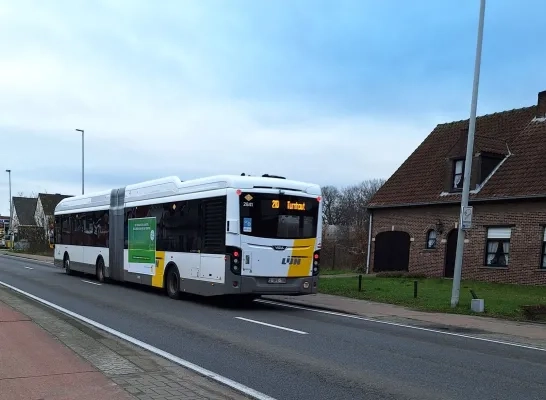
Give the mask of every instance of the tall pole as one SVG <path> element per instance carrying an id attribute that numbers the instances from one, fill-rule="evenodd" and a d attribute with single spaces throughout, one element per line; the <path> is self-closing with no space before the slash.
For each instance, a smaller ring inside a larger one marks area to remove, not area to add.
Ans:
<path id="1" fill-rule="evenodd" d="M 478 31 L 476 54 L 475 61 L 474 76 L 470 116 L 467 143 L 464 171 L 463 186 L 461 201 L 460 217 L 458 227 L 458 233 L 453 282 L 451 302 L 451 306 L 455 307 L 459 304 L 460 286 L 462 270 L 464 243 L 464 232 L 462 222 L 463 210 L 468 206 L 469 198 L 471 172 L 475 129 L 478 94 L 481 60 L 485 7 L 486 0 L 481 0 L 480 9 Z"/>
<path id="2" fill-rule="evenodd" d="M 13 212 L 12 197 L 12 193 L 11 188 L 12 190 L 11 181 L 11 170 L 7 168 L 6 172 L 8 173 L 9 179 L 9 195 L 10 215 L 9 227 L 10 237 L 10 244 L 12 251 L 13 249 L 13 243 L 14 241 L 12 223 L 13 225 Z"/>
<path id="3" fill-rule="evenodd" d="M 82 136 L 82 196 L 84 193 L 84 130 L 80 129 L 77 129 L 75 130 L 81 132 Z"/>

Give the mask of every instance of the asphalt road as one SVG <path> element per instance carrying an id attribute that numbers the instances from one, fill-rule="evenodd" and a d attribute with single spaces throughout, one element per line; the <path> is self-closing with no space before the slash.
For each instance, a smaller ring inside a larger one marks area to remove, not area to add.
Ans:
<path id="1" fill-rule="evenodd" d="M 481 399 L 546 399 L 546 352 L 479 341 L 458 337 L 260 303 L 244 308 L 238 308 L 192 298 L 175 301 L 158 292 L 127 285 L 111 284 L 97 285 L 93 278 L 82 276 L 69 276 L 51 265 L 0 255 L 0 280 L 210 370 L 262 392 L 279 400 L 396 399 Z"/>

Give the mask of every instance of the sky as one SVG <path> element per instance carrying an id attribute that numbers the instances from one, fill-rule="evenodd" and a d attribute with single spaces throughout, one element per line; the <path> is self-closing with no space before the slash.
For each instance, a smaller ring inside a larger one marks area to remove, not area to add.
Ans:
<path id="1" fill-rule="evenodd" d="M 109 0 L 0 0 L 0 139 L 3 150 L 0 172 L 0 214 L 9 215 L 8 174 L 2 171 L 12 169 L 12 195 L 42 193 L 81 194 L 82 136 L 76 129 L 85 129 L 85 193 L 176 174 L 183 180 L 217 174 L 278 174 L 293 179 L 343 187 L 367 179 L 388 178 L 438 124 L 469 117 L 479 8 L 479 0 L 378 0 L 283 0 L 272 2 L 249 0 Z M 544 0 L 495 0 L 487 3 L 478 108 L 478 115 L 536 104 L 538 91 L 546 90 L 546 54 L 542 51 L 546 28 L 543 22 L 546 6 Z"/>

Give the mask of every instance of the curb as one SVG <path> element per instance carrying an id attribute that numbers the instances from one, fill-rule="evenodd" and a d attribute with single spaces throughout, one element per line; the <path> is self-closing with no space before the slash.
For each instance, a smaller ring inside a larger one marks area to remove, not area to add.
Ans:
<path id="1" fill-rule="evenodd" d="M 32 262 L 43 264 L 54 265 L 54 261 L 49 261 L 41 260 L 31 257 L 19 254 L 1 253 L 0 254 L 2 256 L 10 257 L 14 258 L 31 261 Z"/>

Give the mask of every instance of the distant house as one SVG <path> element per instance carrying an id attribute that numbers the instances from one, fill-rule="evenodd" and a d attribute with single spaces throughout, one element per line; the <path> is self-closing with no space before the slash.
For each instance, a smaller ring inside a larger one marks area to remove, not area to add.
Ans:
<path id="1" fill-rule="evenodd" d="M 44 234 L 46 238 L 53 234 L 54 212 L 55 208 L 59 202 L 63 199 L 71 196 L 67 195 L 39 193 L 34 214 L 34 218 L 36 225 L 44 228 Z"/>
<path id="2" fill-rule="evenodd" d="M 13 205 L 13 215 L 12 228 L 14 233 L 17 234 L 21 227 L 33 227 L 37 226 L 35 219 L 35 212 L 38 198 L 18 197 L 12 197 Z"/>
<path id="3" fill-rule="evenodd" d="M 482 116 L 477 119 L 470 183 L 470 204 L 473 208 L 472 228 L 465 233 L 465 246 L 462 278 L 524 284 L 546 284 L 546 91 L 539 92 L 537 105 Z M 439 124 L 378 191 L 368 204 L 372 217 L 372 239 L 369 271 L 404 270 L 436 277 L 453 277 L 467 136 L 469 120 Z"/>
<path id="4" fill-rule="evenodd" d="M 9 228 L 10 217 L 8 216 L 0 216 L 0 238 L 3 238 Z"/>

